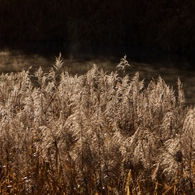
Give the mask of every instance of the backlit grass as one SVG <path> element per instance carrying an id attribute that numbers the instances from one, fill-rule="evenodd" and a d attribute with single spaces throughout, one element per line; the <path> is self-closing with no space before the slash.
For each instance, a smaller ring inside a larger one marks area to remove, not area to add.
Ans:
<path id="1" fill-rule="evenodd" d="M 131 79 L 125 72 L 125 68 L 130 65 L 124 56 L 117 67 L 115 72 L 107 73 L 94 65 L 87 73 L 80 76 L 71 75 L 63 70 L 63 61 L 60 55 L 56 60 L 55 65 L 46 73 L 40 68 L 31 75 L 30 70 L 0 75 L 0 194 L 76 194 L 97 194 L 123 194 L 127 195 L 134 194 L 188 194 L 194 190 L 195 158 L 194 154 L 195 122 L 195 107 L 185 107 L 185 98 L 180 80 L 178 79 L 178 89 L 176 93 L 160 76 L 157 80 L 153 80 L 145 87 L 144 81 L 139 79 L 138 71 Z"/>

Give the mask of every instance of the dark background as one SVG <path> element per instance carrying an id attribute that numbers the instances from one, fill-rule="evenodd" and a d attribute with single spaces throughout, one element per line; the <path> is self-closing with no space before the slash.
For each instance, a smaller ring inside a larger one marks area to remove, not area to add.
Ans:
<path id="1" fill-rule="evenodd" d="M 191 59 L 194 59 L 195 49 L 195 0 L 0 0 L 0 43 L 28 42 L 57 43 L 64 45 L 91 45 L 99 47 L 117 47 L 124 46 L 128 48 L 144 48 L 148 50 L 179 54 L 187 56 Z"/>

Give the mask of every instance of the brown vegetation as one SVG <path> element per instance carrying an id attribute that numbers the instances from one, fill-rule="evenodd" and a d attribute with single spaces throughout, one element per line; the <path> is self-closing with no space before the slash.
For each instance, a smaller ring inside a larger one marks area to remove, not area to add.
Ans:
<path id="1" fill-rule="evenodd" d="M 107 73 L 98 69 L 96 65 L 84 75 L 78 76 L 72 76 L 62 70 L 63 61 L 59 55 L 54 66 L 49 72 L 44 73 L 40 67 L 33 75 L 28 71 L 0 75 L 0 191 L 1 195 L 10 194 L 94 194 L 119 194 L 123 195 L 138 194 L 188 194 L 194 191 L 195 158 L 194 154 L 195 108 L 191 107 L 185 107 L 185 99 L 180 80 L 178 80 L 178 89 L 177 94 L 170 88 L 160 76 L 157 81 L 153 80 L 144 88 L 144 81 L 140 81 L 138 73 L 132 78 L 125 74 L 125 68 L 129 65 L 125 57 L 121 61 L 116 72 Z"/>

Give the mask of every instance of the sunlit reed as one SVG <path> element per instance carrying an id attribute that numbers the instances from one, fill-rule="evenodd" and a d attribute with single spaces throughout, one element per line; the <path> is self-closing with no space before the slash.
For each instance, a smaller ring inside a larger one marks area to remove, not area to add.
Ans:
<path id="1" fill-rule="evenodd" d="M 70 74 L 63 70 L 63 61 L 60 54 L 53 67 L 48 72 L 44 72 L 41 67 L 32 75 L 30 70 L 0 75 L 0 194 L 71 194 L 94 194 L 123 194 L 127 195 L 134 194 L 187 194 L 194 190 L 195 158 L 194 154 L 195 108 L 185 106 L 185 98 L 180 80 L 178 78 L 178 89 L 176 93 L 172 87 L 167 85 L 161 77 L 156 80 L 151 80 L 149 84 L 145 87 L 144 80 L 140 80 L 138 71 L 132 78 L 125 72 L 126 68 L 130 69 L 126 56 L 122 59 L 115 72 L 108 73 L 100 69 L 95 65 L 85 74 L 79 76 Z"/>

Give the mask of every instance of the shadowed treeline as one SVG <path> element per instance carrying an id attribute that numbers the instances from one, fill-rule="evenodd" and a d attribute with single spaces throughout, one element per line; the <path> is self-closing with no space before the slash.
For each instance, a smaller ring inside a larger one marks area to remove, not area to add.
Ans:
<path id="1" fill-rule="evenodd" d="M 109 0 L 105 1 L 101 0 L 67 0 L 65 1 L 61 0 L 57 1 L 53 0 L 48 1 L 30 0 L 26 1 L 22 0 L 0 0 L 0 40 L 35 41 L 56 41 L 74 43 L 81 43 L 99 45 L 131 45 L 155 48 L 173 52 L 194 52 L 195 22 L 195 2 L 190 0 L 183 1 L 179 0 L 146 1 L 144 0 Z"/>

